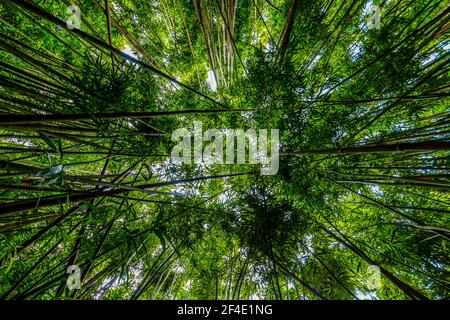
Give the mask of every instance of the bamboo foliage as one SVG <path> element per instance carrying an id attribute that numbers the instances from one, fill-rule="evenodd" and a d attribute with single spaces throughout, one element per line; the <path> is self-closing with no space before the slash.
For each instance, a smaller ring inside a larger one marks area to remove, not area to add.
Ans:
<path id="1" fill-rule="evenodd" d="M 448 33 L 449 6 L 438 0 L 357 1 L 235 0 L 164 0 L 150 3 L 125 0 L 57 1 L 8 0 L 0 3 L 0 298 L 5 299 L 308 299 L 449 299 L 449 155 L 450 147 Z M 202 121 L 204 130 L 216 128 L 279 129 L 281 147 L 278 173 L 261 177 L 259 165 L 177 164 L 171 158 L 173 131 L 179 128 L 191 129 L 194 121 Z M 81 8 L 80 29 L 69 28 L 67 7 L 73 3 Z M 74 265 L 80 268 L 80 290 L 67 288 L 67 268 Z M 380 29 L 370 29 L 367 22 L 372 4 L 380 6 Z M 370 268 L 376 266 L 381 276 L 375 286 L 368 282 Z M 208 78 L 209 70 L 215 75 L 216 91 Z"/>

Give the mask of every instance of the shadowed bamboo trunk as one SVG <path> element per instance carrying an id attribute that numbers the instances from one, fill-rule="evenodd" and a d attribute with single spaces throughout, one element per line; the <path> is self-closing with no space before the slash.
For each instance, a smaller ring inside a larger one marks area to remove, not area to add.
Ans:
<path id="1" fill-rule="evenodd" d="M 166 111 L 144 112 L 125 112 L 113 113 L 91 114 L 59 114 L 37 115 L 3 115 L 0 119 L 0 125 L 7 125 L 18 124 L 22 125 L 29 124 L 55 122 L 64 122 L 97 119 L 109 120 L 116 119 L 123 119 L 127 118 L 134 119 L 143 119 L 156 117 L 176 115 L 199 114 L 233 113 L 246 112 L 255 111 L 250 109 L 244 110 L 232 110 L 227 109 L 223 110 L 186 110 Z"/>
<path id="2" fill-rule="evenodd" d="M 280 156 L 297 156 L 304 155 L 327 154 L 354 154 L 375 153 L 398 152 L 430 151 L 450 151 L 450 141 L 428 141 L 426 142 L 409 143 L 387 144 L 363 146 L 346 147 L 330 149 L 314 150 L 303 150 L 291 152 L 284 152 L 280 153 Z"/>

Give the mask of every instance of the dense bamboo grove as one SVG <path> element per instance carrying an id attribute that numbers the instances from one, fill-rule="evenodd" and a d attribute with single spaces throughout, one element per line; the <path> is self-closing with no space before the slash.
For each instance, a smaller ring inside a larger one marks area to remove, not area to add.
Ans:
<path id="1" fill-rule="evenodd" d="M 143 1 L 117 0 L 7 0 L 0 2 L 0 298 L 7 299 L 449 299 L 450 295 L 450 222 L 449 7 L 445 0 L 316 0 L 165 0 Z M 193 121 L 202 121 L 204 128 L 280 129 L 280 167 L 277 175 L 260 175 L 259 165 L 178 165 L 171 160 L 171 133 L 178 128 L 192 128 Z M 66 286 L 68 266 L 79 266 L 81 288 L 72 290 Z M 68 6 L 77 5 L 81 10 L 80 29 L 67 26 L 75 18 Z M 378 267 L 381 279 L 373 286 L 369 265 Z M 378 28 L 370 24 L 375 6 L 380 7 Z"/>

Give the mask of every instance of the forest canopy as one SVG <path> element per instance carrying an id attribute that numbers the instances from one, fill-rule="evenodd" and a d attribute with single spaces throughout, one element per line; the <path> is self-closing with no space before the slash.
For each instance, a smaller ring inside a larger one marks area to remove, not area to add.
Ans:
<path id="1" fill-rule="evenodd" d="M 5 0 L 0 3 L 0 299 L 107 299 L 234 299 L 312 300 L 403 299 L 450 299 L 450 99 L 449 32 L 450 5 L 441 0 L 162 0 L 142 1 L 120 0 Z M 246 161 L 233 164 L 209 162 L 177 163 L 172 156 L 174 131 L 181 128 L 194 132 L 194 122 L 201 122 L 204 131 L 234 129 L 279 132 L 279 142 L 271 148 L 280 150 L 275 174 L 261 174 L 261 163 Z"/>

